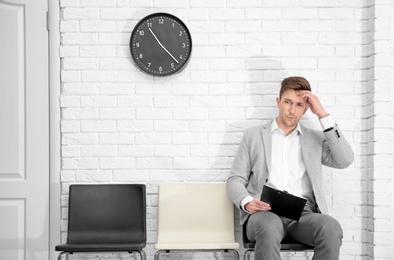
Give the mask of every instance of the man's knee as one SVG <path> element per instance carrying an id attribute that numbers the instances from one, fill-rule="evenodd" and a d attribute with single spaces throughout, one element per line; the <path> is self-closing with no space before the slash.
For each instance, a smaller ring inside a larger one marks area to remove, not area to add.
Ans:
<path id="1" fill-rule="evenodd" d="M 281 241 L 283 237 L 284 229 L 283 224 L 280 218 L 276 215 L 270 212 L 259 212 L 251 216 L 248 222 L 247 231 L 248 238 L 252 241 L 256 241 L 260 239 L 268 240 L 276 243 Z"/>
<path id="2" fill-rule="evenodd" d="M 339 244 L 341 244 L 343 236 L 343 231 L 339 222 L 335 219 L 327 216 L 321 227 L 318 231 L 318 237 L 328 243 L 335 243 L 339 242 Z"/>

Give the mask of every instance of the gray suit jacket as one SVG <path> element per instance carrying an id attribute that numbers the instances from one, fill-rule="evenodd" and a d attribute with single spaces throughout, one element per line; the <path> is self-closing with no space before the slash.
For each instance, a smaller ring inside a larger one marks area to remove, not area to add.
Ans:
<path id="1" fill-rule="evenodd" d="M 233 163 L 227 183 L 227 189 L 229 196 L 235 205 L 239 208 L 241 225 L 248 218 L 249 214 L 240 208 L 242 199 L 249 195 L 255 198 L 260 198 L 263 186 L 268 181 L 271 165 L 271 145 L 272 141 L 271 130 L 271 122 L 265 125 L 253 127 L 245 131 L 236 156 Z M 327 206 L 323 192 L 322 181 L 322 165 L 340 169 L 348 167 L 353 161 L 353 151 L 336 124 L 331 131 L 324 132 L 306 128 L 300 125 L 303 133 L 300 137 L 301 147 L 301 151 L 314 194 L 316 203 L 319 211 L 326 214 L 328 213 Z"/>

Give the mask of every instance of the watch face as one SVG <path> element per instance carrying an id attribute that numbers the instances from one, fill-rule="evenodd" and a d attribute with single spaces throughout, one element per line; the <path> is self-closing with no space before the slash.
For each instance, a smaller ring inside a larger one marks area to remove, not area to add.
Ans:
<path id="1" fill-rule="evenodd" d="M 183 22 L 175 16 L 164 13 L 155 13 L 143 18 L 135 27 L 131 35 L 130 42 L 130 50 L 134 61 L 141 70 L 149 74 L 157 76 L 167 76 L 181 71 L 187 64 L 191 55 L 192 43 L 191 35 Z"/>

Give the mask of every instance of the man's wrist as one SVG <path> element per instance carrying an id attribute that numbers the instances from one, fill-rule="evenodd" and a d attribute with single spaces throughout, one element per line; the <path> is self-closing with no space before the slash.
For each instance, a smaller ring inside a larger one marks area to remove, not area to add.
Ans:
<path id="1" fill-rule="evenodd" d="M 323 131 L 327 131 L 326 130 L 334 127 L 335 123 L 332 118 L 330 114 L 326 115 L 328 116 L 319 119 L 319 121 L 321 125 Z"/>
<path id="2" fill-rule="evenodd" d="M 323 113 L 317 116 L 319 117 L 317 118 L 321 119 L 326 117 L 330 115 L 327 113 Z"/>
<path id="3" fill-rule="evenodd" d="M 241 204 L 242 205 L 240 205 L 243 210 L 248 213 L 250 213 L 245 209 L 245 205 L 253 200 L 253 197 L 251 196 L 246 196 L 243 200 L 242 198 Z"/>

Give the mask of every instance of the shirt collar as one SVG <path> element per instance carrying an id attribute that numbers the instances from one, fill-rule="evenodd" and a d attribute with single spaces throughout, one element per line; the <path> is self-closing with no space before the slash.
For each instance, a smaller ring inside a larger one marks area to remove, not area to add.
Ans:
<path id="1" fill-rule="evenodd" d="M 279 132 L 283 133 L 283 132 L 279 127 L 277 124 L 276 119 L 276 117 L 273 121 L 272 119 L 271 128 L 271 134 L 275 132 L 275 131 L 279 131 Z M 298 131 L 298 133 L 302 135 L 303 134 L 302 131 L 301 127 L 299 123 L 298 122 L 296 128 L 292 133 L 293 135 L 294 131 Z"/>

